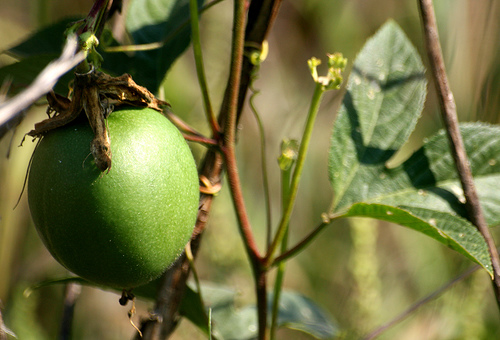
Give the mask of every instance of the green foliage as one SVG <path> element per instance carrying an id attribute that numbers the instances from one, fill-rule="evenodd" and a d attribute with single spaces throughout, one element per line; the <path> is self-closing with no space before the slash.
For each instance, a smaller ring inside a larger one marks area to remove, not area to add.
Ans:
<path id="1" fill-rule="evenodd" d="M 353 64 L 342 105 L 333 128 L 329 153 L 329 177 L 335 194 L 324 224 L 337 218 L 364 217 L 386 221 L 410 228 L 434 239 L 482 266 L 492 276 L 492 270 L 488 250 L 483 238 L 466 217 L 463 194 L 445 132 L 441 131 L 430 138 L 404 162 L 392 167 L 387 166 L 406 142 L 415 128 L 426 99 L 425 69 L 417 52 L 399 26 L 393 21 L 388 21 L 363 47 Z M 165 76 L 175 61 L 188 47 L 191 39 L 189 20 L 189 0 L 131 0 L 125 20 L 125 25 L 134 46 L 122 47 L 107 29 L 99 39 L 98 51 L 104 58 L 101 69 L 115 75 L 130 73 L 137 83 L 157 92 Z M 199 293 L 188 284 L 178 312 L 208 336 L 212 328 L 214 339 L 253 339 L 257 337 L 258 309 L 254 303 L 238 307 L 238 295 L 235 290 L 221 286 L 203 284 Z M 490 226 L 500 224 L 500 197 L 495 189 L 500 178 L 500 127 L 486 124 L 470 123 L 461 125 L 461 131 L 486 219 Z M 19 62 L 0 68 L 0 83 L 11 79 L 10 93 L 16 93 L 32 82 L 44 67 L 59 55 L 67 26 L 77 19 L 66 19 L 38 31 L 8 51 Z M 284 260 L 282 272 L 278 272 L 277 291 L 268 294 L 268 317 L 272 314 L 272 301 L 278 295 L 277 325 L 301 331 L 319 339 L 331 338 L 340 335 L 339 327 L 330 315 L 308 298 L 297 292 L 281 291 L 281 281 L 284 275 Z M 35 320 L 36 299 L 22 300 L 17 293 L 8 306 L 14 312 L 7 316 L 7 324 L 22 338 L 42 338 L 46 335 Z M 299 147 L 304 145 L 305 138 L 300 142 L 293 141 L 283 147 L 279 165 L 289 185 Z M 134 295 L 149 302 L 156 298 L 159 279 L 134 289 Z M 343 79 L 339 72 L 330 72 L 327 77 L 318 77 L 316 69 L 319 60 L 312 59 L 314 81 L 334 80 L 328 88 L 338 88 Z M 111 289 L 77 278 L 42 282 L 31 290 L 57 283 L 75 282 L 103 289 Z M 68 73 L 56 86 L 55 91 L 66 95 L 72 75 Z M 282 203 L 290 203 L 290 190 L 286 188 Z M 345 68 L 345 58 L 339 64 L 330 62 L 329 67 Z M 322 97 L 318 96 L 313 102 L 317 113 Z M 286 252 L 288 244 L 284 241 L 281 251 Z M 197 0 L 198 7 L 203 6 L 204 0 Z M 26 329 L 20 329 L 18 325 L 31 325 Z M 301 156 L 303 161 L 307 152 L 306 147 Z M 288 221 L 284 234 L 288 237 Z"/>
<path id="2" fill-rule="evenodd" d="M 134 71 L 135 81 L 149 88 L 152 91 L 156 92 L 169 68 L 179 55 L 185 51 L 188 46 L 190 41 L 189 10 L 189 0 L 134 0 L 130 4 L 126 21 L 126 27 L 132 36 L 134 44 L 145 44 L 157 42 L 161 43 L 161 47 L 146 51 L 138 51 L 135 55 Z M 198 0 L 199 7 L 203 4 L 203 0 Z"/>
<path id="3" fill-rule="evenodd" d="M 156 93 L 172 63 L 188 48 L 190 41 L 189 10 L 189 0 L 135 0 L 130 2 L 130 6 L 125 24 L 135 44 L 154 44 L 143 51 L 137 51 L 131 54 L 118 51 L 106 52 L 106 47 L 115 47 L 119 45 L 108 30 L 104 32 L 97 50 L 104 59 L 102 66 L 107 72 L 119 75 L 126 73 L 131 74 L 137 83 Z M 22 88 L 31 83 L 43 68 L 60 54 L 64 39 L 64 33 L 68 26 L 78 19 L 64 19 L 37 31 L 21 43 L 9 49 L 9 53 L 19 59 L 18 63 L 0 68 L 0 83 L 6 80 L 12 80 L 13 89 Z M 72 78 L 68 76 L 55 90 L 63 94 L 67 93 L 67 83 Z M 203 4 L 203 0 L 198 0 L 199 7 Z"/>
<path id="4" fill-rule="evenodd" d="M 19 92 L 28 86 L 49 63 L 58 57 L 61 51 L 64 40 L 63 32 L 69 24 L 78 19 L 66 19 L 54 24 L 41 29 L 33 33 L 25 40 L 15 46 L 10 48 L 7 52 L 19 61 L 0 68 L 0 83 L 9 82 L 11 85 L 9 91 L 14 94 Z M 59 93 L 66 94 L 68 90 L 67 85 L 72 78 L 71 74 L 66 74 L 56 86 L 54 90 Z"/>
<path id="5" fill-rule="evenodd" d="M 387 163 L 405 142 L 415 126 L 422 109 L 425 97 L 425 81 L 423 67 L 417 53 L 399 27 L 390 20 L 365 45 L 354 63 L 353 70 L 348 82 L 345 97 L 333 130 L 329 159 L 330 178 L 335 194 L 332 210 L 343 216 L 365 216 L 388 221 L 409 227 L 435 239 L 478 263 L 493 275 L 488 249 L 484 239 L 470 222 L 460 217 L 465 215 L 463 194 L 444 133 L 440 134 L 427 143 L 403 164 L 395 168 L 388 168 Z M 483 125 L 464 125 L 464 137 L 474 175 L 480 177 L 481 181 L 492 185 L 498 176 L 499 148 L 498 139 L 499 129 Z M 488 207 L 487 215 L 490 222 L 495 222 L 499 212 L 498 200 L 489 188 L 482 193 L 483 205 Z M 378 204 L 359 204 L 359 202 Z"/>
<path id="6" fill-rule="evenodd" d="M 329 159 L 329 170 L 331 181 L 335 194 L 333 205 L 335 211 L 372 196 L 372 192 L 381 189 L 372 183 L 378 179 L 387 162 L 406 141 L 415 126 L 424 105 L 426 81 L 422 64 L 418 54 L 400 28 L 390 20 L 365 45 L 354 62 L 351 74 L 347 83 L 347 88 L 342 105 L 333 129 Z"/>
<path id="7" fill-rule="evenodd" d="M 34 32 L 26 39 L 17 45 L 8 49 L 9 53 L 13 54 L 17 58 L 22 59 L 24 58 L 42 55 L 52 55 L 57 56 L 61 51 L 65 38 L 64 33 L 68 26 L 74 22 L 82 18 L 67 18 L 58 22 L 42 28 Z"/>
<path id="8" fill-rule="evenodd" d="M 421 208 L 403 205 L 396 207 L 387 205 L 375 204 L 358 203 L 351 206 L 347 213 L 340 215 L 343 217 L 368 217 L 391 222 L 405 226 L 415 230 L 435 239 L 464 255 L 482 266 L 492 275 L 492 269 L 488 249 L 481 234 L 466 220 L 450 213 L 439 212 L 428 208 Z"/>
<path id="9" fill-rule="evenodd" d="M 208 308 L 212 309 L 212 318 L 214 323 L 215 335 L 223 339 L 240 340 L 248 340 L 257 338 L 257 307 L 253 304 L 247 305 L 240 308 L 235 307 L 235 302 L 237 295 L 234 290 L 222 287 L 207 286 L 203 286 L 202 291 L 202 295 L 206 302 Z M 330 339 L 339 334 L 339 329 L 337 325 L 331 321 L 333 319 L 322 308 L 308 298 L 296 292 L 288 291 L 282 291 L 280 295 L 278 318 L 278 327 L 284 327 L 297 330 L 308 334 L 318 339 Z M 273 301 L 273 296 L 270 292 L 268 295 L 268 301 Z M 271 302 L 267 305 L 269 314 L 272 309 Z"/>

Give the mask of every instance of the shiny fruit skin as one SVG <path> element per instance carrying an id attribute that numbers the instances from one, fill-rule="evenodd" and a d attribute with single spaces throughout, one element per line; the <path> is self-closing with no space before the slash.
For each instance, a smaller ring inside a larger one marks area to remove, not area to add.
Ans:
<path id="1" fill-rule="evenodd" d="M 144 284 L 161 275 L 180 254 L 191 236 L 196 219 L 199 201 L 199 183 L 195 163 L 189 147 L 176 127 L 166 118 L 152 109 L 127 108 L 113 112 L 107 120 L 111 142 L 112 166 L 109 173 L 98 171 L 88 148 L 94 135 L 85 119 L 81 119 L 64 127 L 50 131 L 43 137 L 34 153 L 28 179 L 28 198 L 30 210 L 36 228 L 42 240 L 55 259 L 68 269 L 83 278 L 98 284 L 123 289 L 133 288 Z"/>

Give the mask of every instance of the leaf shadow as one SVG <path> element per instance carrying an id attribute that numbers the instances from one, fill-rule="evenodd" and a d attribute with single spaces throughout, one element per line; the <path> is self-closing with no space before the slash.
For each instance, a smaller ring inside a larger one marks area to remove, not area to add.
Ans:
<path id="1" fill-rule="evenodd" d="M 448 203 L 449 207 L 459 215 L 464 218 L 467 218 L 467 213 L 465 208 L 465 204 L 460 201 L 456 194 L 451 191 L 441 187 L 439 187 L 435 176 L 432 170 L 428 156 L 424 153 L 426 152 L 422 148 L 417 151 L 406 161 L 401 165 L 407 175 L 413 187 L 418 190 L 421 190 L 422 194 L 433 195 L 437 196 Z"/>
<path id="2" fill-rule="evenodd" d="M 435 175 L 432 171 L 429 160 L 421 148 L 407 160 L 398 171 L 404 171 L 415 190 L 430 195 L 434 195 L 447 202 L 450 208 L 462 217 L 466 216 L 464 205 L 454 193 L 444 188 L 438 187 Z M 351 90 L 347 90 L 345 94 L 343 102 L 351 127 L 351 137 L 355 144 L 357 158 L 360 164 L 368 166 L 381 167 L 381 173 L 391 174 L 392 170 L 387 168 L 386 164 L 395 154 L 399 150 L 395 149 L 385 149 L 365 144 L 360 121 L 360 112 L 357 110 Z M 402 86 L 415 81 L 420 81 L 425 78 L 425 72 L 418 72 L 397 77 L 390 78 L 385 81 L 381 81 L 377 75 L 366 73 L 358 67 L 354 66 L 352 72 L 360 77 L 372 83 L 383 92 L 392 90 L 397 87 Z"/>
<path id="3" fill-rule="evenodd" d="M 350 90 L 347 90 L 344 97 L 343 104 L 345 107 L 351 126 L 351 137 L 355 144 L 359 163 L 376 165 L 377 164 L 384 164 L 399 150 L 393 149 L 383 149 L 369 145 L 365 145 L 359 118 L 359 113 L 354 104 L 353 97 Z M 418 72 L 391 78 L 385 81 L 380 80 L 377 75 L 367 73 L 363 71 L 355 65 L 351 72 L 375 84 L 375 86 L 383 92 L 389 91 L 398 86 L 402 86 L 413 81 L 420 81 L 425 78 L 425 72 Z"/>

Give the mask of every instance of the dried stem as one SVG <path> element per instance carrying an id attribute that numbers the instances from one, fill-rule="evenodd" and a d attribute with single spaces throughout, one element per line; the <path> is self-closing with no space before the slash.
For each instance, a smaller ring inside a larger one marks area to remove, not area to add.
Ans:
<path id="1" fill-rule="evenodd" d="M 486 240 L 490 254 L 493 267 L 493 274 L 494 289 L 498 304 L 500 309 L 500 261 L 498 252 L 482 211 L 469 165 L 462 138 L 460 133 L 454 98 L 449 86 L 440 44 L 432 0 L 418 0 L 420 8 L 424 31 L 427 52 L 434 81 L 438 95 L 443 120 L 448 134 L 452 155 L 453 155 L 466 200 L 465 204 L 468 214 L 470 220 L 478 229 Z"/>

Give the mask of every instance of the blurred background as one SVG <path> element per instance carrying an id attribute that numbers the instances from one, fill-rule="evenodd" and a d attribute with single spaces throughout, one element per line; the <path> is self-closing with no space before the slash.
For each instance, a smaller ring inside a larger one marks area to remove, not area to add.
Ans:
<path id="1" fill-rule="evenodd" d="M 398 315 L 414 302 L 435 290 L 472 266 L 471 262 L 437 242 L 400 226 L 368 220 L 339 221 L 326 229 L 309 248 L 288 262 L 284 288 L 297 291 L 309 297 L 326 310 L 345 332 L 346 338 L 357 338 Z M 300 138 L 314 86 L 306 62 L 313 56 L 326 59 L 325 53 L 341 52 L 352 62 L 365 41 L 389 18 L 393 18 L 404 30 L 427 65 L 416 0 L 289 0 L 284 1 L 269 40 L 269 54 L 254 85 L 260 92 L 255 99 L 255 104 L 264 123 L 272 198 L 273 223 L 278 224 L 280 208 L 278 155 L 283 138 Z M 22 339 L 55 339 L 59 330 L 64 286 L 58 285 L 38 289 L 28 297 L 22 295 L 25 289 L 42 280 L 66 276 L 67 271 L 53 259 L 42 245 L 31 222 L 25 192 L 15 210 L 34 143 L 29 138 L 18 148 L 25 133 L 45 116 L 45 107 L 33 107 L 17 129 L 7 134 L 0 142 L 0 305 L 5 323 Z M 435 7 L 446 65 L 461 121 L 500 122 L 500 2 L 493 0 L 436 0 Z M 500 318 L 487 273 L 478 271 L 414 313 L 404 321 L 381 335 L 379 339 L 500 339 Z M 215 201 L 209 223 L 197 261 L 197 269 L 201 280 L 227 285 L 238 291 L 238 303 L 243 305 L 253 300 L 253 289 L 251 272 L 237 229 L 229 195 L 225 187 Z M 330 134 L 341 97 L 341 91 L 327 93 L 318 118 L 291 226 L 290 244 L 294 244 L 321 222 L 321 213 L 328 210 L 332 197 L 327 172 L 327 162 Z M 92 5 L 93 0 L 3 0 L 0 15 L 0 51 L 4 51 L 40 28 L 69 16 L 85 16 Z M 84 286 L 76 306 L 73 339 L 130 339 L 134 332 L 127 316 L 128 307 L 118 305 L 119 295 Z M 232 10 L 232 1 L 226 0 L 203 14 L 201 25 L 205 62 L 211 95 L 216 106 L 220 105 L 228 72 Z M 246 201 L 257 239 L 264 245 L 266 219 L 260 167 L 259 135 L 255 120 L 248 108 L 241 120 L 238 149 L 238 159 Z M 172 105 L 173 111 L 201 131 L 208 132 L 204 119 L 192 54 L 189 49 L 174 65 L 164 81 L 163 95 Z M 427 100 L 422 117 L 408 143 L 395 158 L 395 163 L 405 159 L 422 144 L 423 138 L 434 134 L 441 126 L 433 85 L 429 82 Z M 173 339 L 203 339 L 202 334 L 187 321 L 183 321 Z M 139 301 L 136 322 L 147 314 L 152 302 Z M 290 331 L 279 331 L 281 339 L 310 339 L 305 335 Z M 0 54 L 0 67 L 16 61 L 5 54 Z M 123 23 L 118 18 L 112 26 L 118 36 L 123 30 Z M 197 160 L 203 156 L 203 147 L 192 145 Z M 497 228 L 493 228 L 494 236 L 500 236 Z"/>

